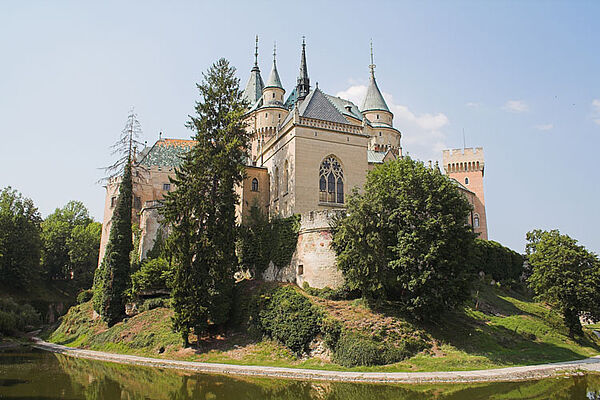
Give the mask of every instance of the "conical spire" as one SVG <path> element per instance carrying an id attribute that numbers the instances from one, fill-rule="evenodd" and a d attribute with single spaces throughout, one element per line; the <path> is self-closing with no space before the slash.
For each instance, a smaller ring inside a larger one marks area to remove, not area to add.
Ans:
<path id="1" fill-rule="evenodd" d="M 366 95 L 361 108 L 361 112 L 370 111 L 378 111 L 380 110 L 390 112 L 390 111 L 378 87 L 376 82 L 374 70 L 375 70 L 375 65 L 373 59 L 373 47 L 371 41 L 371 64 L 369 65 L 370 71 L 370 80 Z"/>
<path id="2" fill-rule="evenodd" d="M 241 97 L 248 102 L 251 107 L 255 103 L 261 98 L 264 85 L 260 72 L 258 64 L 258 35 L 256 35 L 255 54 L 255 62 L 253 67 L 251 71 L 251 74 L 245 89 Z"/>
<path id="3" fill-rule="evenodd" d="M 265 86 L 265 88 L 270 87 L 275 87 L 283 89 L 279 75 L 277 70 L 276 61 L 276 44 L 274 44 L 273 57 L 273 66 L 269 77 Z"/>
<path id="4" fill-rule="evenodd" d="M 305 37 L 303 36 L 301 61 L 299 76 L 297 80 L 297 88 L 298 100 L 302 100 L 309 94 L 310 90 L 310 83 L 308 75 L 307 68 L 305 49 L 306 45 L 305 44 Z"/>

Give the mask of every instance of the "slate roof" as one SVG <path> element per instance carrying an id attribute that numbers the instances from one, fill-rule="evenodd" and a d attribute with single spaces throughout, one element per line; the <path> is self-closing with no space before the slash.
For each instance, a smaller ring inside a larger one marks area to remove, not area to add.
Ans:
<path id="1" fill-rule="evenodd" d="M 299 112 L 300 116 L 314 119 L 347 124 L 348 122 L 344 116 L 338 110 L 323 92 L 318 87 L 315 90 L 311 91 L 299 106 Z"/>
<path id="2" fill-rule="evenodd" d="M 177 167 L 181 164 L 183 155 L 193 147 L 197 143 L 193 140 L 175 139 L 160 139 L 151 147 L 146 147 L 140 154 L 138 164 L 139 164 L 149 167 L 155 166 L 162 167 Z"/>
<path id="3" fill-rule="evenodd" d="M 283 89 L 276 65 L 276 63 L 274 59 L 273 61 L 273 66 L 265 87 L 275 87 Z"/>
<path id="4" fill-rule="evenodd" d="M 259 69 L 256 64 L 251 71 L 250 77 L 243 93 L 242 98 L 246 100 L 250 105 L 254 104 L 261 98 L 264 85 Z"/>
<path id="5" fill-rule="evenodd" d="M 372 150 L 367 150 L 367 159 L 368 163 L 375 163 L 379 164 L 383 163 L 387 152 L 380 152 Z"/>
<path id="6" fill-rule="evenodd" d="M 380 91 L 376 82 L 375 76 L 372 70 L 368 88 L 366 96 L 361 107 L 361 112 L 370 111 L 378 111 L 380 110 L 390 112 L 390 111 Z"/>
<path id="7" fill-rule="evenodd" d="M 286 100 L 283 106 L 290 110 L 293 108 L 298 98 L 297 87 L 294 87 L 294 88 Z"/>
<path id="8" fill-rule="evenodd" d="M 355 104 L 348 100 L 338 97 L 326 94 L 327 99 L 343 114 L 362 121 L 363 116 L 359 109 Z M 348 105 L 350 108 L 348 111 Z"/>

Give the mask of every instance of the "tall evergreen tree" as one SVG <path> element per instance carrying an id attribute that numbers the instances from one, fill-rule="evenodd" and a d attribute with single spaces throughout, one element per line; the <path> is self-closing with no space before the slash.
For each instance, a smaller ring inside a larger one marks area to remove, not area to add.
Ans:
<path id="1" fill-rule="evenodd" d="M 169 241 L 176 269 L 174 288 L 172 294 L 175 313 L 173 320 L 175 330 L 180 332 L 187 346 L 189 332 L 202 333 L 211 324 L 218 325 L 227 321 L 231 305 L 233 274 L 237 264 L 235 249 L 235 206 L 238 200 L 234 187 L 243 180 L 244 164 L 249 138 L 242 119 L 245 109 L 234 68 L 224 59 L 219 59 L 203 76 L 203 81 L 197 85 L 201 99 L 196 104 L 196 113 L 186 125 L 196 133 L 193 137 L 197 143 L 186 155 L 172 182 L 176 189 L 166 196 L 163 212 L 166 222 L 171 225 L 172 236 Z"/>
<path id="2" fill-rule="evenodd" d="M 130 256 L 133 249 L 132 228 L 132 215 L 133 185 L 132 170 L 134 162 L 134 153 L 137 142 L 137 138 L 141 130 L 136 114 L 132 110 L 128 117 L 126 125 L 118 141 L 113 146 L 113 154 L 118 154 L 118 160 L 113 164 L 105 169 L 108 174 L 107 179 L 113 179 L 122 172 L 117 203 L 112 217 L 109 238 L 103 259 L 95 274 L 93 304 L 94 308 L 108 324 L 112 325 L 121 320 L 125 312 L 126 292 L 131 285 Z"/>

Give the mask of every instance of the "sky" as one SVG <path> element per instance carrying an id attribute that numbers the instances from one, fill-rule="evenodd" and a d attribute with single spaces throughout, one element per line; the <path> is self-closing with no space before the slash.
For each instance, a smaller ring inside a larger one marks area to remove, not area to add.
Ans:
<path id="1" fill-rule="evenodd" d="M 289 94 L 298 74 L 302 36 L 306 36 L 308 69 L 311 83 L 326 92 L 344 97 L 360 105 L 369 78 L 369 42 L 373 41 L 377 80 L 401 132 L 404 153 L 423 161 L 440 160 L 443 148 L 484 147 L 486 167 L 484 181 L 489 238 L 523 253 L 526 232 L 533 229 L 557 229 L 575 238 L 592 251 L 600 253 L 599 213 L 600 186 L 597 172 L 600 129 L 600 1 L 305 1 L 301 2 L 249 1 L 0 1 L 0 188 L 11 186 L 33 200 L 44 217 L 71 200 L 82 201 L 96 220 L 103 220 L 104 188 L 96 182 L 102 177 L 101 167 L 111 164 L 110 145 L 116 141 L 133 106 L 143 129 L 142 141 L 152 144 L 162 131 L 167 138 L 189 138 L 192 132 L 184 127 L 199 96 L 195 85 L 210 65 L 223 56 L 235 66 L 243 88 L 253 65 L 254 35 L 260 35 L 259 63 L 264 81 L 271 70 L 273 45 L 277 42 L 277 63 L 282 82 Z"/>

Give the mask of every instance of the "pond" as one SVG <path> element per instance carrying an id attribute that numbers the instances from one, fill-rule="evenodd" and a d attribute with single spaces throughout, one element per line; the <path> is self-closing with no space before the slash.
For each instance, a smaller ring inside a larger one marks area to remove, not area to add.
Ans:
<path id="1" fill-rule="evenodd" d="M 0 353 L 0 399 L 200 399 L 204 400 L 217 399 L 264 399 L 297 400 L 312 399 L 335 400 L 349 399 L 356 400 L 375 399 L 379 400 L 430 399 L 600 399 L 600 375 L 591 375 L 564 377 L 522 382 L 505 383 L 403 385 L 364 384 L 235 377 L 192 373 L 183 371 L 158 369 L 79 359 L 24 347 Z"/>

